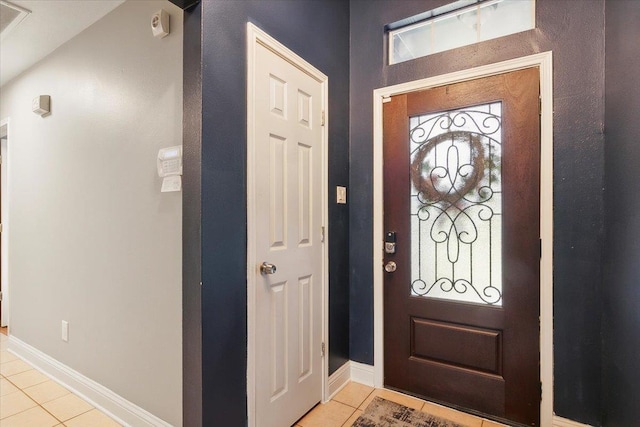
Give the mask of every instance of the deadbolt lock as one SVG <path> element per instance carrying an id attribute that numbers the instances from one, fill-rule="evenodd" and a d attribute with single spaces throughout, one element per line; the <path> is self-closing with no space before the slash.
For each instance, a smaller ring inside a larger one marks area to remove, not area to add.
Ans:
<path id="1" fill-rule="evenodd" d="M 384 249 L 385 253 L 388 254 L 392 254 L 396 253 L 396 232 L 394 231 L 390 231 L 385 234 Z"/>

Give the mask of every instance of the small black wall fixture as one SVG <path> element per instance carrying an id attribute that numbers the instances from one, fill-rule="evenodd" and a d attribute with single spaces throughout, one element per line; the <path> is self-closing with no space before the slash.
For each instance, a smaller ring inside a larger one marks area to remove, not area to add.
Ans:
<path id="1" fill-rule="evenodd" d="M 201 1 L 199 0 L 168 0 L 172 3 L 181 8 L 185 10 L 195 5 Z"/>

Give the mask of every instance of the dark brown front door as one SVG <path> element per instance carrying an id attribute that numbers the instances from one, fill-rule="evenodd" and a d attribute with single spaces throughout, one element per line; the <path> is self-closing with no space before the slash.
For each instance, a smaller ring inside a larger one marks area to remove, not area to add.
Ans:
<path id="1" fill-rule="evenodd" d="M 540 213 L 539 69 L 531 68 L 393 97 L 384 106 L 384 206 L 385 248 L 384 319 L 384 386 L 524 425 L 539 425 L 540 397 L 539 354 Z"/>

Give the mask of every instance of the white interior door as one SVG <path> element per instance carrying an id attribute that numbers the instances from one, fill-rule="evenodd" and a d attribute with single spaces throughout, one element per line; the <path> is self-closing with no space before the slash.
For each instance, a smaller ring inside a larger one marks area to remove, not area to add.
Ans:
<path id="1" fill-rule="evenodd" d="M 291 425 L 322 399 L 323 369 L 322 342 L 323 324 L 323 195 L 323 131 L 322 127 L 323 83 L 260 43 L 256 47 L 252 87 L 254 128 L 249 164 L 253 176 L 254 212 L 253 237 L 255 244 L 255 255 L 248 258 L 255 261 L 252 269 L 255 298 L 254 352 L 255 368 L 255 425 L 259 427 L 282 427 Z M 275 267 L 261 269 L 263 262 Z"/>

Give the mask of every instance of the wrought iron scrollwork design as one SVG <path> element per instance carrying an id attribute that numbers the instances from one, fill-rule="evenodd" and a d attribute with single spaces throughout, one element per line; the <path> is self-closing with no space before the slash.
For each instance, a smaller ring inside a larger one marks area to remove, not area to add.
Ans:
<path id="1" fill-rule="evenodd" d="M 412 205 L 415 209 L 412 213 L 417 219 L 420 230 L 418 234 L 418 251 L 423 247 L 422 239 L 430 239 L 429 245 L 446 250 L 447 274 L 442 274 L 435 265 L 435 280 L 426 280 L 420 267 L 412 282 L 412 294 L 419 296 L 431 296 L 430 293 L 465 295 L 466 300 L 472 299 L 492 305 L 500 303 L 502 298 L 501 290 L 492 281 L 491 263 L 489 259 L 489 279 L 473 280 L 473 250 L 480 237 L 491 246 L 491 235 L 481 237 L 481 233 L 491 233 L 492 220 L 497 216 L 495 195 L 501 192 L 501 116 L 493 113 L 490 106 L 487 111 L 467 109 L 420 117 L 410 131 L 412 196 L 416 199 Z M 469 254 L 461 258 L 462 247 Z M 428 230 L 422 230 L 422 224 L 428 225 Z M 493 251 L 489 248 L 489 258 Z M 468 266 L 460 266 L 467 261 Z"/>

